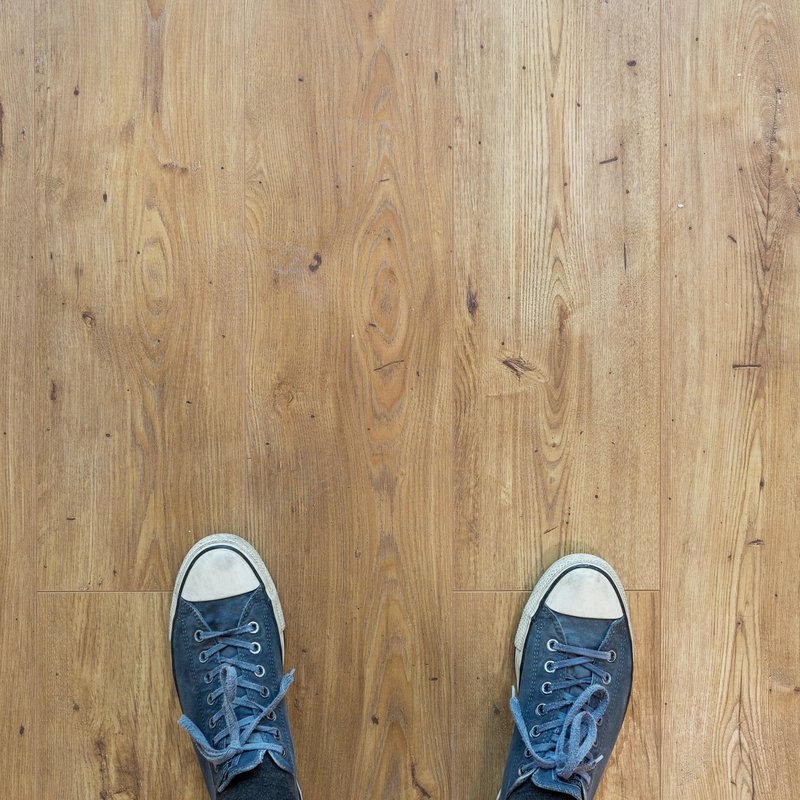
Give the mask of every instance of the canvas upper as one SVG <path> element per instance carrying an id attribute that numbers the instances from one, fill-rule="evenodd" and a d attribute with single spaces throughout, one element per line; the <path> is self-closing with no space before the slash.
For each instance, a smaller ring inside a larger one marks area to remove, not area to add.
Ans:
<path id="1" fill-rule="evenodd" d="M 226 552 L 210 553 L 211 547 L 203 551 L 178 579 L 171 635 L 174 680 L 183 712 L 180 722 L 192 739 L 211 800 L 235 800 L 268 795 L 272 784 L 289 785 L 297 798 L 295 755 L 284 698 L 292 680 L 294 671 L 284 676 L 281 634 L 274 605 L 257 570 L 243 553 L 225 545 Z M 245 590 L 231 596 L 224 596 L 229 591 Z"/>
<path id="2" fill-rule="evenodd" d="M 577 800 L 590 800 L 594 797 L 622 725 L 631 690 L 633 661 L 632 642 L 624 596 L 612 569 L 595 558 L 585 564 L 572 555 L 559 573 L 557 561 L 555 580 L 550 576 L 541 598 L 520 641 L 518 690 L 512 695 L 511 708 L 515 724 L 498 800 L 551 800 L 573 797 Z"/>

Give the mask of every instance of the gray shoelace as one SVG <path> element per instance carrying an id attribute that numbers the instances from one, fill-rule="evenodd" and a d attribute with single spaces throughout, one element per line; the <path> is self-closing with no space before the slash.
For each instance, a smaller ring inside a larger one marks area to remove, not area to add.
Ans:
<path id="1" fill-rule="evenodd" d="M 222 698 L 222 707 L 209 718 L 209 727 L 213 729 L 223 720 L 223 725 L 210 742 L 196 724 L 184 714 L 178 721 L 192 739 L 202 757 L 215 766 L 225 765 L 219 788 L 223 789 L 228 783 L 228 766 L 233 758 L 246 751 L 272 752 L 285 756 L 285 751 L 279 740 L 280 731 L 267 723 L 275 720 L 275 710 L 283 700 L 294 678 L 294 670 L 283 676 L 277 692 L 265 706 L 250 697 L 245 690 L 252 689 L 265 699 L 271 696 L 266 684 L 253 682 L 244 677 L 249 671 L 258 677 L 263 676 L 263 668 L 234 657 L 221 657 L 206 675 L 205 682 L 212 686 L 215 677 L 219 677 L 219 686 L 209 692 L 208 703 L 215 706 L 217 699 Z M 198 631 L 195 635 L 196 641 L 217 640 L 202 653 L 204 664 L 212 656 L 227 648 L 252 650 L 252 642 L 232 637 L 254 631 L 250 623 L 222 631 Z M 246 710 L 242 718 L 237 717 L 236 708 Z"/>
<path id="2" fill-rule="evenodd" d="M 519 776 L 528 778 L 539 768 L 554 769 L 560 779 L 569 780 L 575 775 L 586 785 L 590 779 L 589 774 L 603 756 L 592 757 L 590 752 L 596 741 L 598 725 L 609 704 L 609 696 L 604 684 L 610 679 L 607 673 L 593 662 L 597 660 L 614 661 L 615 652 L 576 647 L 551 640 L 547 645 L 552 652 L 560 652 L 572 657 L 550 663 L 549 672 L 568 671 L 564 679 L 545 682 L 546 694 L 561 692 L 560 696 L 552 702 L 538 704 L 536 715 L 544 718 L 554 714 L 553 719 L 529 726 L 525 721 L 520 703 L 513 687 L 510 708 L 517 729 L 526 748 L 525 761 L 519 769 Z M 576 688 L 581 689 L 577 697 L 574 692 Z M 551 735 L 542 737 L 549 731 Z"/>

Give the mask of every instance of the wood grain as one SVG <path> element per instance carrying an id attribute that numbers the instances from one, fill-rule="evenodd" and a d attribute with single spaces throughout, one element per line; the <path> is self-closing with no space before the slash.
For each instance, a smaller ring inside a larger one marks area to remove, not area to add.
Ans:
<path id="1" fill-rule="evenodd" d="M 289 701 L 305 796 L 393 800 L 495 797 L 510 730 L 511 635 L 526 592 L 545 566 L 564 552 L 588 549 L 612 561 L 632 594 L 638 656 L 634 702 L 600 798 L 789 800 L 800 717 L 800 494 L 800 277 L 800 12 L 787 0 L 528 2 L 389 0 L 119 0 L 0 2 L 0 338 L 2 349 L 0 524 L 0 645 L 13 663 L 0 692 L 8 784 L 19 798 L 194 798 L 204 794 L 190 746 L 177 727 L 166 633 L 166 595 L 184 551 L 203 533 L 227 529 L 253 540 L 276 578 L 287 614 L 287 667 L 299 667 Z"/>
<path id="2" fill-rule="evenodd" d="M 451 390 L 450 296 L 451 290 L 450 46 L 453 17 L 446 5 L 415 0 L 393 3 L 251 3 L 247 5 L 246 119 L 248 532 L 273 566 L 288 612 L 288 663 L 299 666 L 291 701 L 303 791 L 308 797 L 451 798 L 449 728 L 450 646 Z"/>
<path id="3" fill-rule="evenodd" d="M 658 178 L 658 7 L 633 0 L 611 3 L 494 3 L 487 0 L 460 0 L 456 3 L 454 240 L 457 283 L 455 289 L 455 584 L 457 588 L 522 589 L 559 555 L 576 550 L 598 551 L 613 562 L 629 588 L 658 588 L 659 375 Z"/>
<path id="4" fill-rule="evenodd" d="M 464 800 L 482 800 L 495 797 L 500 786 L 513 725 L 508 705 L 511 687 L 515 680 L 513 637 L 529 592 L 480 592 L 456 592 L 454 604 L 455 636 L 454 647 L 454 708 L 453 721 L 454 751 L 454 796 Z M 636 800 L 659 797 L 659 720 L 660 704 L 659 649 L 660 633 L 658 592 L 629 592 L 635 651 L 634 685 L 628 713 L 610 763 L 603 778 L 597 800 Z"/>
<path id="5" fill-rule="evenodd" d="M 140 800 L 153 797 L 195 800 L 206 792 L 189 737 L 175 724 L 181 712 L 174 690 L 167 633 L 170 593 L 81 593 L 40 593 L 38 620 L 40 630 L 51 632 L 43 638 L 42 663 L 47 665 L 36 686 L 42 724 L 36 773 L 40 800 Z"/>
<path id="6" fill-rule="evenodd" d="M 14 796 L 20 800 L 32 800 L 37 797 L 31 778 L 34 770 L 35 708 L 32 692 L 22 690 L 16 676 L 18 664 L 30 671 L 35 644 L 35 533 L 34 524 L 35 490 L 33 397 L 30 384 L 30 369 L 34 354 L 35 283 L 33 257 L 33 32 L 31 3 L 0 3 L 0 392 L 0 650 L 6 658 L 5 676 L 0 682 L 0 728 L 4 741 L 4 785 L 14 788 Z"/>
<path id="7" fill-rule="evenodd" d="M 99 3 L 88 0 L 38 0 L 36 10 L 37 218 L 38 364 L 36 387 L 38 402 L 39 582 L 46 589 L 168 589 L 183 552 L 200 535 L 214 530 L 241 528 L 244 518 L 242 177 L 242 20 L 237 3 L 148 2 Z"/>
<path id="8" fill-rule="evenodd" d="M 664 459 L 662 476 L 664 689 L 663 798 L 792 798 L 800 715 L 800 604 L 798 514 L 800 347 L 797 328 L 800 294 L 797 266 L 800 256 L 800 57 L 797 50 L 800 22 L 795 5 L 781 2 L 726 2 L 663 7 L 663 222 Z"/>

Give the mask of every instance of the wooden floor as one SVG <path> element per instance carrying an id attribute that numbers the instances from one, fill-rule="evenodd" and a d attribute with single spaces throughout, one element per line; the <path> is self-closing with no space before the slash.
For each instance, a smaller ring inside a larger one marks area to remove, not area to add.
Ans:
<path id="1" fill-rule="evenodd" d="M 1 0 L 0 5 L 0 342 L 2 349 L 0 516 L 0 696 L 6 788 L 16 800 L 194 800 L 205 796 L 188 738 L 179 730 L 166 635 L 172 580 L 185 551 L 204 533 L 232 530 L 258 546 L 278 583 L 288 618 L 287 665 L 299 668 L 288 699 L 306 800 L 494 800 L 511 729 L 512 632 L 528 591 L 547 564 L 571 550 L 596 552 L 614 563 L 631 595 L 638 664 L 632 705 L 599 798 L 717 799 L 794 798 L 800 721 L 800 14 L 793 0 L 502 0 L 35 0 Z"/>

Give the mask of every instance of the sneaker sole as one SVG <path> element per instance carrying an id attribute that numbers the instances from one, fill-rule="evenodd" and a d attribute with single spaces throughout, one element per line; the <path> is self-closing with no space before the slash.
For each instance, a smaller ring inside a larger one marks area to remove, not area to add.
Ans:
<path id="1" fill-rule="evenodd" d="M 276 586 L 260 555 L 250 543 L 238 536 L 226 533 L 217 533 L 205 537 L 197 542 L 187 553 L 178 572 L 172 597 L 169 627 L 169 637 L 171 642 L 173 622 L 181 590 L 187 573 L 194 562 L 203 552 L 219 547 L 225 547 L 236 551 L 247 560 L 260 579 L 271 602 L 280 637 L 282 660 L 284 655 L 284 637 L 285 621 Z"/>
<path id="2" fill-rule="evenodd" d="M 587 566 L 596 568 L 604 574 L 611 580 L 622 603 L 626 618 L 630 621 L 630 613 L 626 595 L 618 576 L 612 567 L 604 560 L 596 556 L 581 553 L 564 556 L 553 563 L 544 573 L 536 584 L 524 608 L 514 639 L 515 649 L 515 670 L 517 687 L 519 687 L 521 661 L 530 626 L 533 618 L 538 611 L 546 595 L 557 580 L 566 572 L 576 567 Z"/>

